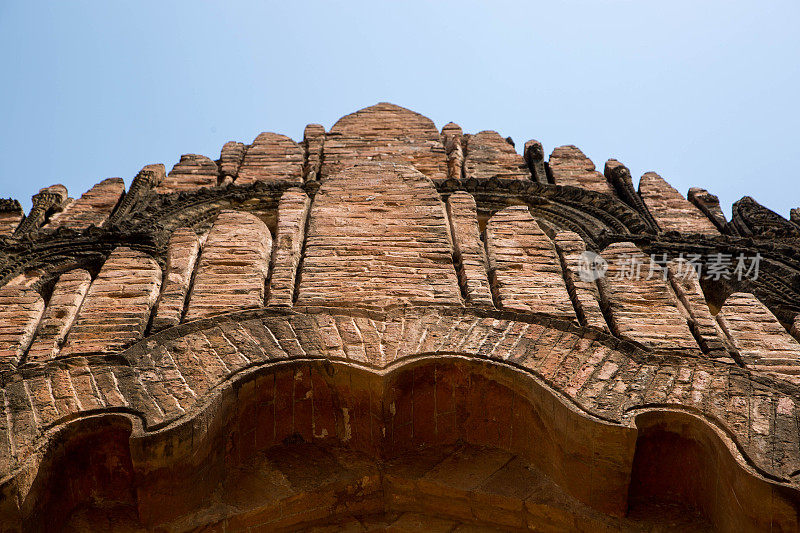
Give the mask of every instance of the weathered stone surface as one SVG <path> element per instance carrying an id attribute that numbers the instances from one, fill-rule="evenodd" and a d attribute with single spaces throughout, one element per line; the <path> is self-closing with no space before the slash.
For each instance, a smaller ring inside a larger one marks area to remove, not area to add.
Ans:
<path id="1" fill-rule="evenodd" d="M 461 297 L 453 262 L 449 228 L 443 204 L 431 181 L 411 166 L 387 162 L 376 162 L 352 167 L 326 179 L 318 192 L 312 206 L 297 304 L 359 305 L 382 306 L 397 304 L 460 303 Z"/>
<path id="2" fill-rule="evenodd" d="M 21 287 L 1 287 L 0 292 L 0 369 L 8 369 L 15 366 L 30 345 L 36 329 L 44 310 L 44 302 L 38 292 L 32 289 Z"/>
<path id="3" fill-rule="evenodd" d="M 793 335 L 796 340 L 800 341 L 800 315 L 797 315 L 794 320 L 791 329 L 791 334 Z"/>
<path id="4" fill-rule="evenodd" d="M 35 338 L 26 357 L 26 363 L 40 363 L 54 358 L 58 353 L 76 317 L 91 284 L 91 275 L 84 269 L 75 269 L 62 274 L 58 279 L 37 330 Z"/>
<path id="5" fill-rule="evenodd" d="M 223 179 L 229 178 L 233 179 L 237 177 L 247 146 L 240 142 L 230 141 L 225 144 L 221 150 L 220 161 L 220 174 Z"/>
<path id="6" fill-rule="evenodd" d="M 663 231 L 677 231 L 690 234 L 695 233 L 712 236 L 720 234 L 713 223 L 702 212 L 683 197 L 680 193 L 657 174 L 653 172 L 647 172 L 641 177 L 638 191 L 653 217 Z"/>
<path id="7" fill-rule="evenodd" d="M 574 291 L 573 298 L 579 320 L 585 325 L 596 327 L 608 332 L 608 326 L 602 312 L 599 291 L 595 280 L 591 279 L 590 272 L 587 267 L 588 259 L 583 255 L 586 250 L 585 243 L 577 233 L 566 231 L 561 231 L 556 234 L 554 241 L 566 268 L 567 287 L 570 292 Z"/>
<path id="8" fill-rule="evenodd" d="M 21 206 L 17 200 L 9 199 L 0 199 L 0 236 L 8 236 L 12 235 L 24 216 Z"/>
<path id="9" fill-rule="evenodd" d="M 480 235 L 475 200 L 468 192 L 458 192 L 451 195 L 447 201 L 447 210 L 451 226 L 453 242 L 457 263 L 459 267 L 459 278 L 468 302 L 478 305 L 493 306 L 491 290 L 487 274 L 488 267 L 486 258 L 485 247 Z"/>
<path id="10" fill-rule="evenodd" d="M 649 348 L 660 351 L 680 351 L 697 352 L 699 348 L 690 331 L 686 320 L 679 310 L 677 299 L 671 291 L 662 268 L 645 255 L 632 243 L 614 243 L 602 252 L 602 257 L 609 263 L 606 275 L 598 280 L 603 300 L 613 324 L 609 324 L 614 333 L 641 343 Z"/>
<path id="11" fill-rule="evenodd" d="M 156 188 L 156 192 L 161 193 L 165 193 L 195 190 L 202 187 L 212 187 L 217 185 L 218 179 L 218 172 L 217 164 L 206 156 L 194 154 L 183 154 L 179 161 L 166 176 L 161 184 Z"/>
<path id="12" fill-rule="evenodd" d="M 565 185 L 579 187 L 606 194 L 613 194 L 612 188 L 602 173 L 598 172 L 593 162 L 577 147 L 572 144 L 555 148 L 549 158 L 549 165 L 556 185 Z"/>
<path id="13" fill-rule="evenodd" d="M 163 183 L 166 178 L 166 166 L 162 163 L 152 163 L 143 166 L 134 179 L 138 178 L 144 188 L 155 189 Z M 133 192 L 133 183 L 129 192 Z"/>
<path id="14" fill-rule="evenodd" d="M 37 230 L 44 225 L 48 218 L 68 206 L 72 200 L 68 196 L 68 192 L 65 186 L 60 184 L 56 184 L 51 186 L 40 189 L 38 193 L 32 196 L 32 206 L 27 216 L 20 222 L 15 230 L 15 235 L 24 235 Z"/>
<path id="15" fill-rule="evenodd" d="M 464 138 L 462 128 L 454 123 L 450 122 L 443 127 L 441 133 L 447 156 L 447 166 L 448 178 L 458 180 L 463 177 L 464 154 L 463 145 Z"/>
<path id="16" fill-rule="evenodd" d="M 696 272 L 689 262 L 683 259 L 674 259 L 667 265 L 669 280 L 680 302 L 688 313 L 690 328 L 704 352 L 712 357 L 727 357 L 728 353 L 722 341 L 724 337 L 707 304 Z"/>
<path id="17" fill-rule="evenodd" d="M 301 257 L 305 232 L 306 222 L 310 205 L 310 201 L 306 194 L 299 188 L 288 189 L 282 196 L 278 208 L 278 224 L 268 296 L 268 305 L 275 306 L 291 306 L 294 298 L 297 272 Z"/>
<path id="18" fill-rule="evenodd" d="M 304 181 L 316 181 L 319 177 L 322 163 L 323 149 L 325 137 L 325 130 L 323 126 L 318 124 L 310 124 L 305 127 L 303 144 L 305 150 Z"/>
<path id="19" fill-rule="evenodd" d="M 771 369 L 792 374 L 800 374 L 800 343 L 789 334 L 765 305 L 750 293 L 734 293 L 728 297 L 717 315 L 717 320 L 738 352 L 743 364 L 752 368 Z"/>
<path id="20" fill-rule="evenodd" d="M 482 131 L 482 132 L 468 136 L 466 141 L 465 178 L 488 179 L 492 178 L 503 179 L 530 179 L 530 173 L 526 164 L 522 157 L 515 151 L 514 147 L 494 131 Z"/>
<path id="21" fill-rule="evenodd" d="M 62 211 L 53 215 L 45 227 L 57 228 L 62 227 L 78 230 L 85 228 L 91 225 L 100 226 L 106 221 L 118 204 L 125 191 L 124 181 L 120 178 L 108 178 L 95 185 L 78 199 L 74 200 Z"/>
<path id="22" fill-rule="evenodd" d="M 25 287 L 32 288 L 40 282 L 43 274 L 42 269 L 33 269 L 21 273 L 9 280 L 4 287 Z"/>
<path id="23" fill-rule="evenodd" d="M 639 213 L 645 220 L 652 230 L 656 231 L 659 226 L 642 199 L 641 195 L 634 189 L 632 176 L 629 169 L 623 164 L 615 159 L 610 159 L 606 161 L 604 168 L 604 175 L 616 195 L 624 202 Z"/>
<path id="24" fill-rule="evenodd" d="M 265 282 L 269 267 L 272 243 L 271 235 L 265 224 L 252 214 L 226 210 L 219 214 L 206 240 L 201 254 L 190 295 L 185 320 L 193 320 L 236 309 L 262 306 L 264 302 Z"/>
<path id="25" fill-rule="evenodd" d="M 719 230 L 723 231 L 727 224 L 726 218 L 720 206 L 718 197 L 701 188 L 693 187 L 689 189 L 687 197 L 689 201 L 699 209 L 706 217 L 710 219 Z"/>
<path id="26" fill-rule="evenodd" d="M 575 320 L 576 315 L 566 287 L 561 265 L 553 243 L 541 229 L 530 213 L 527 206 L 513 206 L 500 211 L 489 220 L 486 230 L 486 245 L 494 292 L 499 308 L 547 313 Z"/>
<path id="27" fill-rule="evenodd" d="M 258 181 L 269 182 L 286 182 L 298 185 L 302 183 L 304 156 L 304 151 L 295 141 L 284 135 L 269 132 L 265 132 L 258 135 L 246 151 L 236 179 L 236 184 L 245 185 Z"/>
<path id="28" fill-rule="evenodd" d="M 138 508 L 149 510 L 139 516 L 156 521 L 154 510 L 166 492 L 151 489 L 172 486 L 168 517 L 185 512 L 192 524 L 209 524 L 209 516 L 224 517 L 231 529 L 240 524 L 274 525 L 282 515 L 270 507 L 263 513 L 245 513 L 241 500 L 275 477 L 283 487 L 302 468 L 304 480 L 330 477 L 330 452 L 317 453 L 312 445 L 335 445 L 387 459 L 385 483 L 393 496 L 415 506 L 429 500 L 472 517 L 476 508 L 488 523 L 508 527 L 532 513 L 531 526 L 553 519 L 553 506 L 565 505 L 562 525 L 575 524 L 576 503 L 609 527 L 637 528 L 605 513 L 625 507 L 628 483 L 640 490 L 643 480 L 635 462 L 643 446 L 626 412 L 664 402 L 688 411 L 713 410 L 757 468 L 783 480 L 798 464 L 796 426 L 789 426 L 798 414 L 794 399 L 779 389 L 763 386 L 725 365 L 716 365 L 697 359 L 691 364 L 643 362 L 603 334 L 550 324 L 550 318 L 524 322 L 499 312 L 481 316 L 453 307 L 420 312 L 410 309 L 391 316 L 375 313 L 352 316 L 352 310 L 287 317 L 266 314 L 224 324 L 204 323 L 200 329 L 183 328 L 178 336 L 160 336 L 124 353 L 126 365 L 103 366 L 77 357 L 66 373 L 51 373 L 49 384 L 38 377 L 20 377 L 6 385 L 6 422 L 14 452 L 5 452 L 11 462 L 26 456 L 45 426 L 83 410 L 125 408 L 141 415 L 147 428 L 165 424 L 168 428 L 131 441 L 131 462 L 137 472 Z M 770 485 L 741 468 L 745 459 L 728 451 L 733 442 L 707 439 L 714 434 L 697 416 L 654 411 L 649 418 L 636 417 L 637 429 L 658 422 L 662 432 L 670 432 L 660 447 L 664 461 L 677 449 L 707 445 L 705 454 L 688 456 L 690 463 L 667 463 L 675 477 L 681 464 L 697 465 L 681 482 L 696 478 L 699 471 L 729 491 L 738 486 L 750 487 L 777 508 L 762 515 L 752 511 L 762 500 L 737 496 L 748 511 L 742 512 L 730 495 L 713 515 L 714 520 L 741 520 L 744 528 L 759 529 L 777 519 L 784 526 L 797 520 L 785 492 L 770 492 Z M 258 472 L 258 480 L 225 479 L 226 487 L 240 491 L 230 515 L 188 515 L 206 505 L 206 498 L 187 502 L 185 495 L 218 489 L 207 477 L 215 472 Z M 379 369 L 396 361 L 393 373 L 373 373 L 354 368 L 341 357 L 342 344 L 321 341 L 331 335 L 349 340 L 349 351 L 376 354 Z M 299 514 L 317 508 L 304 499 L 319 497 L 305 482 L 290 495 Z M 319 516 L 328 519 L 334 505 L 366 488 L 361 484 L 322 504 Z M 260 367 L 254 377 L 234 376 L 234 387 L 218 386 L 246 364 Z M 533 467 L 544 470 L 549 480 L 544 488 L 523 474 Z M 532 463 L 513 475 L 505 469 L 516 463 L 510 454 L 517 453 Z M 451 456 L 430 455 L 436 445 L 458 446 Z M 323 348 L 329 363 L 309 363 L 307 357 Z M 261 506 L 285 492 L 256 493 Z M 569 404 L 540 385 L 539 380 L 564 392 Z M 251 461 L 265 453 L 272 459 L 255 469 Z M 484 495 L 469 504 L 459 503 L 469 494 Z M 717 501 L 716 492 L 703 493 L 703 502 Z M 340 467 L 351 474 L 355 464 L 351 458 Z M 266 468 L 281 468 L 284 474 L 265 476 Z M 427 363 L 415 364 L 413 354 L 426 354 Z M 199 461 L 179 467 L 175 464 L 193 456 Z M 354 338 L 336 325 L 353 325 Z M 761 446 L 776 462 L 761 460 Z M 529 503 L 502 497 L 510 491 Z M 554 491 L 570 501 L 551 501 Z M 207 469 L 208 462 L 216 462 L 221 468 Z M 270 456 L 269 447 L 284 445 Z M 725 469 L 717 461 L 732 461 Z"/>
<path id="29" fill-rule="evenodd" d="M 788 239 L 795 247 L 800 240 L 800 227 L 759 203 L 750 196 L 745 196 L 732 204 L 732 217 L 730 229 L 742 236 L 756 236 L 762 239 Z"/>
<path id="30" fill-rule="evenodd" d="M 662 232 L 623 165 L 609 160 L 607 177 L 616 198 L 574 187 L 554 187 L 540 143 L 525 143 L 526 180 L 491 179 L 519 162 L 511 140 L 490 139 L 501 155 L 486 156 L 481 180 L 463 179 L 468 137 L 452 122 L 437 133 L 428 119 L 383 103 L 347 118 L 328 135 L 318 124 L 307 127 L 302 145 L 302 172 L 265 187 L 235 182 L 247 146 L 231 142 L 222 149 L 220 187 L 169 196 L 153 194 L 171 180 L 160 165 L 142 169 L 104 227 L 83 231 L 36 231 L 47 221 L 53 226 L 76 205 L 63 187 L 44 188 L 14 236 L 0 239 L 0 300 L 10 293 L 12 305 L 0 306 L 0 352 L 6 360 L 0 371 L 0 529 L 94 531 L 444 530 L 658 531 L 668 529 L 739 531 L 796 531 L 800 506 L 800 383 L 797 276 L 798 213 L 790 222 L 747 198 L 734 205 L 732 222 L 726 223 L 714 196 L 690 192 L 689 199 L 721 233 Z M 761 255 L 761 274 L 741 282 L 683 276 L 684 262 L 669 263 L 668 279 L 628 242 L 609 246 L 605 253 L 613 265 L 600 284 L 581 277 L 581 253 L 624 240 L 634 242 L 659 260 L 703 254 L 705 274 L 715 253 Z M 493 309 L 481 230 L 494 214 L 485 241 L 507 260 L 504 286 L 509 297 L 562 294 L 548 306 Z M 551 163 L 576 179 L 598 177 L 580 153 L 570 149 Z M 114 246 L 136 247 L 122 266 L 113 252 L 94 284 L 71 268 L 96 272 Z M 197 318 L 179 325 L 192 286 Z M 731 290 L 755 292 L 765 306 L 737 294 L 713 317 Z M 322 163 L 357 165 L 324 175 Z M 636 250 L 639 267 L 619 255 L 625 248 Z M 0 201 L 0 212 L 20 213 L 14 201 Z M 148 312 L 161 280 L 164 290 L 156 309 Z M 66 331 L 65 357 L 52 357 Z M 150 335 L 128 346 L 145 328 L 151 315 Z M 276 158 L 270 172 L 289 168 Z"/>
<path id="31" fill-rule="evenodd" d="M 525 143 L 524 150 L 524 158 L 533 177 L 534 181 L 544 184 L 549 183 L 544 160 L 544 150 L 542 144 L 538 141 L 534 140 L 530 140 Z"/>
<path id="32" fill-rule="evenodd" d="M 147 254 L 124 247 L 118 247 L 110 255 L 89 288 L 74 324 L 70 330 L 60 356 L 72 356 L 82 354 L 107 354 L 117 352 L 141 338 L 147 325 L 152 307 L 158 297 L 162 274 L 158 264 Z"/>
<path id="33" fill-rule="evenodd" d="M 166 270 L 160 296 L 158 300 L 152 324 L 152 331 L 156 332 L 168 327 L 176 325 L 181 321 L 190 284 L 200 247 L 199 239 L 194 231 L 188 228 L 179 228 L 171 236 L 167 252 Z"/>
<path id="34" fill-rule="evenodd" d="M 322 176 L 327 177 L 348 167 L 368 161 L 392 161 L 409 163 L 424 175 L 433 180 L 443 180 L 447 178 L 447 164 L 445 152 L 439 133 L 430 119 L 402 107 L 387 103 L 379 103 L 341 118 L 326 135 L 322 168 Z"/>

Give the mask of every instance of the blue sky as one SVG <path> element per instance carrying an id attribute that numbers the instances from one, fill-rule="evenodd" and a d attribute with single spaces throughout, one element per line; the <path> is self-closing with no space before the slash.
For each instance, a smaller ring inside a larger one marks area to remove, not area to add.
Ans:
<path id="1" fill-rule="evenodd" d="M 0 54 L 2 58 L 0 141 L 0 196 L 20 198 L 27 210 L 31 195 L 44 186 L 63 182 L 75 197 L 103 178 L 117 176 L 129 181 L 144 164 L 162 162 L 170 169 L 182 153 L 200 153 L 216 159 L 224 141 L 251 141 L 260 131 L 276 131 L 301 140 L 304 126 L 314 121 L 329 128 L 340 116 L 383 100 L 393 102 L 431 117 L 439 128 L 452 119 L 470 133 L 492 128 L 515 139 L 518 149 L 530 138 L 541 140 L 547 153 L 561 144 L 576 144 L 600 167 L 611 156 L 627 164 L 636 178 L 646 171 L 657 171 L 684 194 L 690 186 L 701 186 L 720 196 L 724 209 L 746 194 L 786 217 L 800 202 L 800 132 L 800 2 L 687 1 L 409 2 L 15 2 L 0 0 Z"/>

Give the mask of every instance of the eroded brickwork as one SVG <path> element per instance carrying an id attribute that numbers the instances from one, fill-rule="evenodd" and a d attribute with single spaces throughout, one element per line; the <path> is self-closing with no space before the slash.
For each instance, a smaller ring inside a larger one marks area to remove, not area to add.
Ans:
<path id="1" fill-rule="evenodd" d="M 557 147 L 546 163 L 542 143 L 528 140 L 522 154 L 496 132 L 465 133 L 453 122 L 438 130 L 430 119 L 392 104 L 378 104 L 344 117 L 331 128 L 307 125 L 301 144 L 277 133 L 260 134 L 251 145 L 226 142 L 217 161 L 185 154 L 168 175 L 161 164 L 146 165 L 132 180 L 127 194 L 120 179 L 104 180 L 75 201 L 60 184 L 39 190 L 25 218 L 16 200 L 0 200 L 0 530 L 104 531 L 265 530 L 437 530 L 647 530 L 796 531 L 800 529 L 800 307 L 797 212 L 789 221 L 747 197 L 736 203 L 728 223 L 714 194 L 693 188 L 686 199 L 654 173 L 645 174 L 637 191 L 626 166 L 610 158 L 603 176 L 576 146 Z M 757 274 L 708 276 L 714 255 L 761 259 Z"/>
<path id="2" fill-rule="evenodd" d="M 0 364 L 4 368 L 14 366 L 20 359 L 30 344 L 41 316 L 44 310 L 44 302 L 40 295 L 34 290 L 22 287 L 2 287 L 0 291 Z"/>
<path id="3" fill-rule="evenodd" d="M 599 328 L 605 331 L 609 330 L 602 312 L 600 296 L 596 281 L 590 276 L 591 272 L 587 271 L 588 257 L 583 255 L 586 250 L 585 244 L 578 234 L 569 231 L 565 232 L 561 231 L 556 234 L 554 241 L 561 256 L 563 265 L 566 269 L 567 283 L 568 290 L 573 293 L 573 299 L 576 305 L 578 316 L 583 324 Z"/>
<path id="4" fill-rule="evenodd" d="M 475 201 L 473 197 L 467 193 L 459 192 L 450 196 L 447 202 L 447 210 L 451 225 L 453 242 L 457 262 L 459 266 L 459 277 L 468 301 L 476 305 L 484 305 L 489 306 L 493 305 L 490 285 L 487 274 L 488 270 L 485 247 L 480 235 Z"/>
<path id="5" fill-rule="evenodd" d="M 541 229 L 531 215 L 526 206 L 516 206 L 507 208 L 493 216 L 487 225 L 486 238 L 489 265 L 499 306 L 507 309 L 548 313 L 565 318 L 575 318 L 575 312 L 567 290 L 560 262 L 553 243 Z"/>
<path id="6" fill-rule="evenodd" d="M 0 199 L 0 236 L 8 236 L 12 235 L 17 227 L 24 217 L 24 214 L 21 207 L 17 201 L 5 199 L 6 200 Z"/>
<path id="7" fill-rule="evenodd" d="M 217 164 L 207 157 L 195 154 L 183 154 L 179 161 L 166 176 L 163 182 L 156 189 L 157 192 L 164 193 L 194 190 L 201 187 L 212 187 L 217 185 L 218 177 L 218 172 Z"/>
<path id="8" fill-rule="evenodd" d="M 597 171 L 593 162 L 577 147 L 573 145 L 555 147 L 549 158 L 549 165 L 552 172 L 554 182 L 559 185 L 566 185 L 579 187 L 607 194 L 612 194 L 612 190 L 603 174 Z"/>
<path id="9" fill-rule="evenodd" d="M 316 196 L 311 212 L 297 304 L 310 305 L 355 305 L 386 306 L 394 304 L 461 303 L 461 296 L 452 257 L 451 237 L 444 206 L 431 181 L 411 166 L 389 162 L 357 165 L 326 179 Z"/>
<path id="10" fill-rule="evenodd" d="M 612 322 L 612 331 L 622 336 L 637 341 L 655 350 L 696 352 L 699 348 L 690 331 L 685 317 L 680 312 L 677 299 L 668 284 L 663 268 L 653 262 L 632 243 L 618 243 L 610 246 L 603 251 L 602 255 L 609 265 L 606 275 L 598 280 L 602 295 Z"/>
<path id="11" fill-rule="evenodd" d="M 407 109 L 389 103 L 380 103 L 344 117 L 335 124 L 325 138 L 321 176 L 326 177 L 353 165 L 376 160 L 388 160 L 409 163 L 428 178 L 435 180 L 447 179 L 447 166 L 444 146 L 441 141 L 439 133 L 431 120 Z"/>
<path id="12" fill-rule="evenodd" d="M 158 296 L 162 274 L 158 264 L 146 254 L 126 247 L 119 247 L 112 252 L 88 290 L 74 324 L 70 329 L 61 356 L 72 356 L 80 354 L 108 354 L 117 352 L 141 338 L 148 323 L 151 309 Z"/>
<path id="13" fill-rule="evenodd" d="M 728 357 L 727 350 L 723 343 L 723 335 L 709 308 L 702 290 L 696 270 L 688 261 L 681 259 L 674 259 L 668 265 L 668 275 L 673 289 L 683 307 L 687 313 L 691 330 L 706 354 L 715 357 Z"/>
<path id="14" fill-rule="evenodd" d="M 502 179 L 529 179 L 530 173 L 523 159 L 509 142 L 494 131 L 484 131 L 468 137 L 466 143 L 466 153 L 464 166 L 466 178 L 487 179 L 493 178 Z"/>
<path id="15" fill-rule="evenodd" d="M 710 220 L 675 189 L 656 173 L 648 172 L 643 175 L 639 183 L 639 193 L 642 197 L 650 212 L 664 231 L 677 231 L 689 234 L 696 233 L 713 236 L 719 234 L 718 230 Z"/>
<path id="16" fill-rule="evenodd" d="M 180 323 L 184 310 L 187 295 L 199 252 L 200 248 L 199 239 L 193 230 L 186 228 L 179 228 L 171 236 L 167 253 L 165 275 L 152 326 L 154 332 Z"/>
<path id="17" fill-rule="evenodd" d="M 258 181 L 268 182 L 281 181 L 297 185 L 301 183 L 304 159 L 304 153 L 302 149 L 297 143 L 287 136 L 269 132 L 265 132 L 258 135 L 251 145 L 246 149 L 236 180 L 238 184 L 244 185 Z"/>
<path id="18" fill-rule="evenodd" d="M 269 297 L 268 304 L 275 306 L 291 306 L 294 300 L 297 271 L 300 262 L 310 201 L 305 192 L 300 189 L 293 188 L 288 190 L 282 195 L 278 208 L 278 224 L 269 289 Z"/>
<path id="19" fill-rule="evenodd" d="M 217 217 L 204 245 L 198 264 L 186 314 L 186 319 L 190 320 L 236 309 L 262 306 L 264 302 L 265 282 L 269 268 L 272 241 L 270 232 L 263 222 L 251 214 L 232 211 L 223 211 Z"/>
<path id="20" fill-rule="evenodd" d="M 223 180 L 227 179 L 232 181 L 237 175 L 243 159 L 246 147 L 243 143 L 233 141 L 229 141 L 221 148 L 220 163 L 220 172 Z"/>
<path id="21" fill-rule="evenodd" d="M 91 275 L 84 269 L 75 269 L 62 274 L 55 286 L 44 314 L 38 326 L 35 339 L 27 355 L 27 362 L 34 363 L 49 360 L 56 356 L 74 322 L 82 303 L 91 284 Z"/>
<path id="22" fill-rule="evenodd" d="M 62 227 L 78 230 L 85 228 L 91 225 L 100 226 L 107 220 L 125 192 L 125 186 L 122 178 L 110 178 L 100 182 L 73 202 L 62 211 L 53 216 L 48 225 L 55 228 Z"/>
<path id="23" fill-rule="evenodd" d="M 719 323 L 739 353 L 739 357 L 749 367 L 787 371 L 787 373 L 796 374 L 800 373 L 800 343 L 792 337 L 763 303 L 750 293 L 733 293 L 725 302 L 717 316 Z"/>

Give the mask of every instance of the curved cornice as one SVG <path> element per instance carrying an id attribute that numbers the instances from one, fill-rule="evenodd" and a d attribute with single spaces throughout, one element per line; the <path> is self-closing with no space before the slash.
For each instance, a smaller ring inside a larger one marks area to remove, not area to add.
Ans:
<path id="1" fill-rule="evenodd" d="M 450 307 L 395 308 L 387 311 L 325 308 L 285 310 L 259 309 L 235 312 L 175 326 L 143 340 L 116 356 L 65 359 L 2 374 L 14 432 L 14 421 L 37 420 L 35 435 L 16 436 L 14 462 L 7 475 L 20 470 L 26 460 L 47 447 L 47 435 L 68 421 L 104 412 L 134 414 L 142 419 L 145 434 L 185 424 L 204 411 L 231 384 L 272 365 L 296 361 L 315 361 L 349 365 L 388 375 L 416 361 L 446 357 L 473 358 L 511 367 L 530 376 L 562 401 L 589 419 L 632 428 L 632 416 L 638 409 L 679 409 L 694 413 L 713 426 L 722 429 L 741 452 L 741 466 L 771 480 L 796 486 L 793 476 L 800 467 L 796 433 L 774 442 L 775 449 L 765 457 L 782 458 L 783 462 L 768 462 L 757 450 L 762 443 L 751 425 L 738 423 L 754 415 L 735 401 L 737 397 L 758 397 L 760 413 L 769 412 L 763 423 L 780 424 L 780 413 L 800 395 L 799 388 L 738 367 L 695 358 L 659 355 L 628 341 L 623 341 L 597 330 L 547 316 Z M 42 406 L 30 401 L 45 376 L 52 377 L 61 372 L 92 377 L 98 388 L 97 397 L 106 403 L 44 420 Z"/>

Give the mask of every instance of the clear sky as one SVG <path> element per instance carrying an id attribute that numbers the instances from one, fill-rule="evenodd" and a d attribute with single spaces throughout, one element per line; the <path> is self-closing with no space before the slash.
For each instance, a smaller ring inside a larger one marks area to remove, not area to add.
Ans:
<path id="1" fill-rule="evenodd" d="M 261 131 L 278 131 L 299 140 L 306 123 L 317 122 L 329 129 L 340 116 L 380 101 L 390 101 L 429 116 L 439 127 L 452 120 L 471 133 L 491 128 L 515 139 L 518 149 L 531 137 L 542 141 L 548 154 L 556 145 L 576 144 L 600 167 L 611 156 L 627 164 L 636 178 L 646 171 L 655 170 L 685 194 L 690 186 L 703 186 L 719 196 L 727 213 L 731 203 L 746 194 L 788 218 L 789 208 L 800 206 L 800 1 L 700 1 L 396 2 L 77 2 L 0 1 L 0 55 L 2 59 L 0 138 L 0 196 L 20 198 L 26 210 L 39 187 L 63 182 L 75 197 L 103 178 L 117 176 L 129 181 L 144 164 L 162 162 L 169 170 L 182 153 L 200 153 L 216 159 L 224 141 L 250 142 Z"/>

